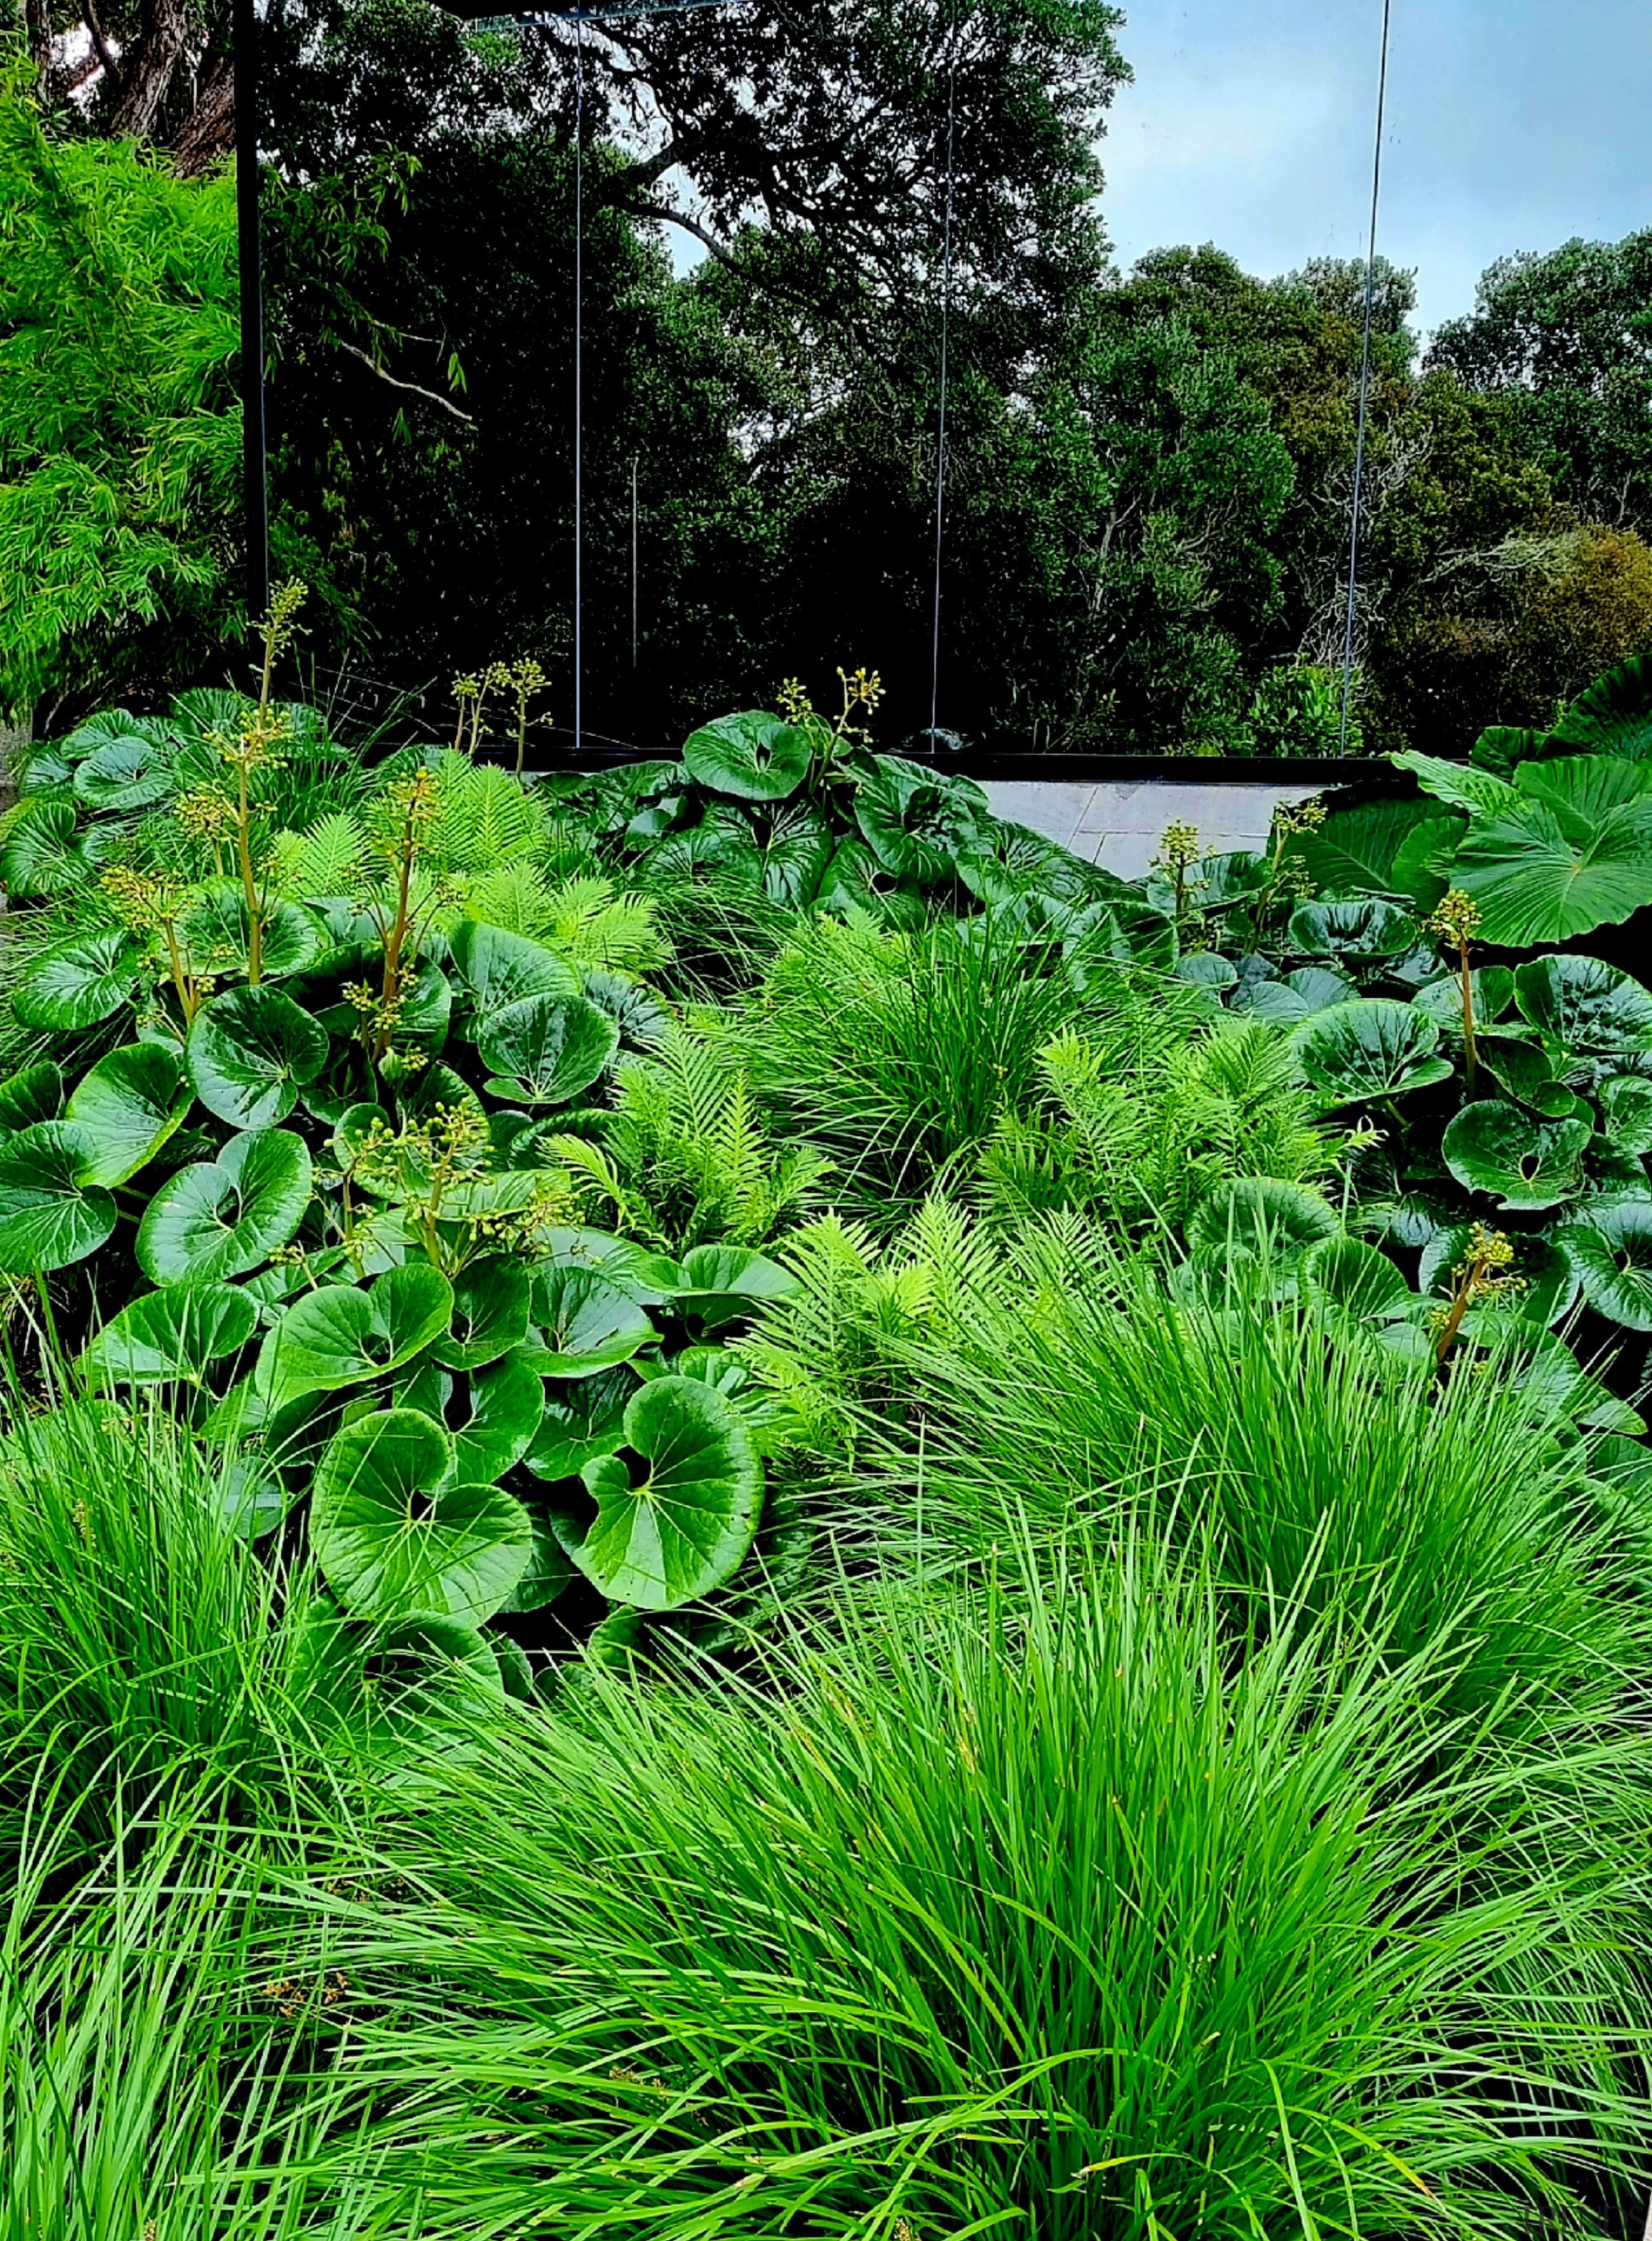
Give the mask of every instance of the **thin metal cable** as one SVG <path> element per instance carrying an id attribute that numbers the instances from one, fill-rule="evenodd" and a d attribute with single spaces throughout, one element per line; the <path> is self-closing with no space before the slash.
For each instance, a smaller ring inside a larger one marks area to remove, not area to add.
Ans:
<path id="1" fill-rule="evenodd" d="M 1368 424 L 1376 245 L 1389 39 L 1391 0 L 1384 0 L 1365 293 L 1356 445 L 1353 485 L 1340 737 L 1341 752 L 1346 753 L 1349 722 L 1363 471 Z"/>
<path id="2" fill-rule="evenodd" d="M 574 753 L 579 753 L 582 737 L 583 672 L 582 653 L 582 445 L 583 124 L 585 90 L 584 64 L 585 19 L 582 15 L 576 18 L 576 60 L 575 212 L 573 342 L 574 373 L 573 461 L 573 721 Z"/>
<path id="3" fill-rule="evenodd" d="M 940 639 L 941 579 L 948 374 L 954 169 L 955 84 L 958 37 L 958 8 L 954 0 L 948 65 L 948 99 L 939 388 L 932 657 L 931 746 L 937 727 Z"/>

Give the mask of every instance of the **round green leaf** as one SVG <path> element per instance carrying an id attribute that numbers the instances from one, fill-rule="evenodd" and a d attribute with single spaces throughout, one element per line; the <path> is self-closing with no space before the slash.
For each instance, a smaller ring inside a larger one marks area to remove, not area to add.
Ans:
<path id="1" fill-rule="evenodd" d="M 1508 967 L 1493 965 L 1470 971 L 1470 989 L 1472 1014 L 1477 1034 L 1491 1026 L 1508 1007 L 1515 993 L 1515 974 Z M 1462 1040 L 1462 993 L 1460 975 L 1454 972 L 1422 986 L 1410 1000 L 1448 1034 Z"/>
<path id="2" fill-rule="evenodd" d="M 87 1180 L 106 1187 L 118 1186 L 143 1167 L 182 1125 L 193 1102 L 193 1092 L 184 1078 L 183 1056 L 174 1043 L 150 1042 L 126 1046 L 105 1056 L 83 1078 L 68 1101 L 67 1118 L 82 1127 L 93 1149 Z"/>
<path id="3" fill-rule="evenodd" d="M 271 1129 L 232 1138 L 213 1162 L 193 1165 L 168 1178 L 150 1202 L 139 1226 L 136 1248 L 138 1262 L 151 1281 L 162 1287 L 215 1281 L 254 1269 L 296 1233 L 311 1192 L 311 1162 L 303 1140 L 290 1132 Z"/>
<path id="4" fill-rule="evenodd" d="M 20 1022 L 29 1027 L 55 1031 L 76 1031 L 100 1022 L 135 999 L 143 953 L 122 929 L 105 929 L 72 938 L 46 949 L 23 970 L 13 994 L 13 1008 Z"/>
<path id="5" fill-rule="evenodd" d="M 393 1124 L 387 1111 L 377 1103 L 365 1101 L 351 1106 L 342 1114 L 333 1130 L 329 1148 L 341 1173 L 353 1175 L 364 1146 L 394 1134 Z"/>
<path id="6" fill-rule="evenodd" d="M 63 1080 L 58 1067 L 50 1061 L 41 1061 L 21 1070 L 0 1086 L 0 1132 L 10 1132 L 57 1117 L 62 1104 Z"/>
<path id="7" fill-rule="evenodd" d="M 186 960 L 196 972 L 244 973 L 251 965 L 251 922 L 244 891 L 237 881 L 213 881 L 191 910 L 182 929 Z M 277 979 L 302 971 L 315 962 L 327 946 L 326 932 L 318 918 L 295 901 L 271 902 L 264 913 L 261 945 L 261 972 L 265 978 Z"/>
<path id="8" fill-rule="evenodd" d="M 712 879 L 722 884 L 759 890 L 763 884 L 763 861 L 749 826 L 739 813 L 714 803 L 699 823 L 686 830 L 671 832 L 650 851 L 646 860 L 650 880 L 705 882 Z"/>
<path id="9" fill-rule="evenodd" d="M 1555 1207 L 1576 1193 L 1582 1181 L 1582 1155 L 1594 1132 L 1590 1120 L 1582 1116 L 1548 1120 L 1500 1100 L 1479 1100 L 1461 1108 L 1448 1125 L 1441 1141 L 1441 1152 L 1451 1172 L 1466 1187 L 1494 1194 L 1506 1211 L 1538 1211 Z"/>
<path id="10" fill-rule="evenodd" d="M 77 813 L 71 802 L 49 798 L 30 799 L 10 824 L 0 857 L 0 884 L 10 895 L 20 898 L 69 892 L 84 886 L 92 870 L 87 856 L 77 839 Z"/>
<path id="11" fill-rule="evenodd" d="M 1616 1150 L 1639 1158 L 1652 1151 L 1652 1080 L 1642 1075 L 1615 1074 L 1600 1082 L 1597 1093 L 1602 1111 L 1602 1132 Z"/>
<path id="12" fill-rule="evenodd" d="M 169 740 L 171 729 L 164 719 L 136 717 L 124 708 L 104 709 L 88 718 L 60 743 L 61 753 L 70 764 L 79 764 L 110 746 L 165 747 Z"/>
<path id="13" fill-rule="evenodd" d="M 1411 914 L 1398 904 L 1376 898 L 1298 903 L 1291 915 L 1287 935 L 1294 948 L 1307 954 L 1335 954 L 1365 959 L 1397 954 L 1408 949 L 1415 939 L 1415 925 Z"/>
<path id="14" fill-rule="evenodd" d="M 665 1610 L 711 1592 L 733 1575 L 750 1545 L 760 1506 L 763 1474 L 749 1435 L 732 1406 L 712 1388 L 697 1381 L 667 1376 L 641 1387 L 626 1407 L 625 1443 L 644 1467 L 636 1479 L 624 1455 L 597 1457 L 585 1465 L 581 1477 L 597 1505 L 597 1515 L 580 1538 L 565 1537 L 565 1545 L 579 1567 L 610 1600 L 651 1610 Z"/>
<path id="15" fill-rule="evenodd" d="M 1585 956 L 1544 956 L 1522 964 L 1515 972 L 1515 1000 L 1519 1010 L 1565 1064 L 1652 1053 L 1652 995 L 1639 981 L 1601 960 Z"/>
<path id="16" fill-rule="evenodd" d="M 134 731 L 107 741 L 81 760 L 72 779 L 76 794 L 91 809 L 109 813 L 125 813 L 146 807 L 167 799 L 175 787 L 172 759 L 164 732 L 157 735 Z"/>
<path id="17" fill-rule="evenodd" d="M 829 820 L 819 812 L 806 806 L 778 818 L 763 849 L 764 885 L 771 898 L 797 909 L 813 900 L 834 853 L 835 842 Z"/>
<path id="18" fill-rule="evenodd" d="M 1475 1308 L 1465 1320 L 1465 1333 L 1471 1329 L 1475 1342 L 1516 1368 L 1515 1390 L 1527 1414 L 1544 1428 L 1575 1424 L 1618 1435 L 1645 1431 L 1645 1421 L 1596 1378 L 1582 1370 L 1572 1350 L 1560 1336 L 1510 1314 L 1495 1315 Z"/>
<path id="19" fill-rule="evenodd" d="M 614 1453 L 623 1442 L 625 1409 L 637 1386 L 636 1375 L 631 1368 L 620 1367 L 572 1384 L 566 1391 L 545 1396 L 539 1425 L 525 1457 L 528 1468 L 549 1481 L 578 1476 L 586 1462 L 601 1455 Z"/>
<path id="20" fill-rule="evenodd" d="M 895 881 L 870 848 L 859 840 L 841 840 L 821 878 L 814 900 L 817 907 L 841 915 L 860 908 L 881 916 L 893 901 L 900 908 L 910 905 L 920 921 L 923 916 L 921 898 L 913 893 L 897 897 L 891 894 Z"/>
<path id="21" fill-rule="evenodd" d="M 1341 974 L 1326 967 L 1308 966 L 1294 969 L 1281 980 L 1254 979 L 1243 985 L 1233 1002 L 1233 1010 L 1293 1027 L 1331 1006 L 1357 1000 L 1359 990 Z"/>
<path id="22" fill-rule="evenodd" d="M 470 995 L 478 1020 L 532 997 L 573 998 L 580 993 L 579 975 L 567 961 L 550 948 L 511 931 L 473 920 L 460 921 L 449 936 L 454 974 Z"/>
<path id="23" fill-rule="evenodd" d="M 184 746 L 234 737 L 252 711 L 253 705 L 245 696 L 231 687 L 190 687 L 174 696 L 169 708 L 168 726 Z M 222 768 L 214 747 L 215 767 Z"/>
<path id="24" fill-rule="evenodd" d="M 741 1314 L 749 1314 L 759 1302 L 781 1301 L 794 1297 L 800 1288 L 799 1280 L 792 1272 L 751 1248 L 722 1245 L 705 1245 L 692 1248 L 681 1261 L 682 1282 L 676 1303 L 681 1312 L 696 1315 L 706 1327 L 714 1327 Z"/>
<path id="25" fill-rule="evenodd" d="M 504 1092 L 528 1103 L 563 1104 L 593 1083 L 612 1062 L 619 1046 L 619 1028 L 612 1019 L 582 996 L 565 998 L 538 994 L 509 1006 L 487 1019 L 477 1037 L 480 1057 L 493 1076 L 505 1079 Z"/>
<path id="26" fill-rule="evenodd" d="M 532 1549 L 527 1567 L 507 1598 L 498 1607 L 500 1615 L 535 1611 L 552 1602 L 577 1575 L 577 1569 L 565 1553 L 555 1520 L 542 1515 L 530 1504 L 526 1506 L 532 1537 Z"/>
<path id="27" fill-rule="evenodd" d="M 231 988 L 210 1000 L 197 1013 L 188 1037 L 186 1061 L 197 1093 L 210 1112 L 240 1130 L 265 1129 L 284 1118 L 296 1104 L 299 1087 L 315 1078 L 325 1060 L 329 1044 L 325 1030 L 283 993 L 262 985 Z"/>
<path id="28" fill-rule="evenodd" d="M 1299 1072 L 1327 1107 L 1393 1097 L 1449 1078 L 1452 1060 L 1439 1053 L 1440 1030 L 1435 1022 L 1413 1006 L 1385 999 L 1361 999 L 1339 1004 L 1314 1016 L 1295 1032 L 1294 1045 Z"/>
<path id="29" fill-rule="evenodd" d="M 1560 1230 L 1555 1238 L 1576 1271 L 1586 1299 L 1597 1311 L 1622 1325 L 1638 1331 L 1652 1331 L 1652 1199 L 1629 1200 L 1590 1209 L 1586 1219 Z"/>
<path id="30" fill-rule="evenodd" d="M 1488 1034 L 1477 1036 L 1477 1058 L 1479 1065 L 1514 1101 L 1528 1106 L 1548 1118 L 1567 1117 L 1573 1112 L 1576 1100 L 1573 1091 L 1553 1074 L 1548 1052 L 1542 1042 L 1509 1034 Z"/>
<path id="31" fill-rule="evenodd" d="M 545 1234 L 545 1247 L 553 1266 L 589 1269 L 643 1307 L 657 1306 L 674 1297 L 682 1286 L 682 1274 L 675 1262 L 632 1241 L 595 1229 L 552 1228 Z"/>
<path id="32" fill-rule="evenodd" d="M 1239 1178 L 1216 1187 L 1196 1207 L 1187 1226 L 1187 1241 L 1194 1249 L 1287 1256 L 1339 1234 L 1340 1225 L 1334 1211 L 1321 1195 L 1301 1186 L 1274 1178 Z"/>
<path id="33" fill-rule="evenodd" d="M 250 1338 L 257 1322 L 255 1301 L 243 1290 L 220 1283 L 151 1292 L 130 1303 L 97 1334 L 78 1358 L 81 1369 L 90 1385 L 145 1385 L 197 1381 L 210 1363 L 237 1351 Z"/>
<path id="34" fill-rule="evenodd" d="M 1184 955 L 1175 967 L 1175 977 L 1193 986 L 1219 991 L 1234 987 L 1238 980 L 1237 969 L 1230 960 L 1215 951 L 1202 951 Z"/>
<path id="35" fill-rule="evenodd" d="M 1373 1324 L 1400 1319 L 1408 1313 L 1414 1295 L 1399 1269 L 1381 1251 L 1352 1237 L 1334 1236 L 1322 1240 L 1308 1249 L 1301 1262 L 1302 1279 L 1310 1294 L 1353 1321 Z"/>
<path id="36" fill-rule="evenodd" d="M 545 1389 L 538 1369 L 526 1355 L 515 1353 L 471 1374 L 466 1391 L 450 1406 L 446 1420 L 456 1442 L 456 1475 L 462 1482 L 492 1483 L 528 1453 L 539 1428 Z"/>
<path id="37" fill-rule="evenodd" d="M 668 1012 L 645 987 L 628 980 L 623 974 L 601 967 L 585 972 L 582 983 L 586 998 L 612 1019 L 619 1032 L 622 1047 L 649 1053 L 657 1049 L 664 1040 L 671 1019 Z"/>
<path id="38" fill-rule="evenodd" d="M 899 758 L 879 756 L 856 790 L 854 808 L 860 832 L 879 863 L 890 873 L 929 883 L 953 876 L 959 856 L 977 847 L 987 799 L 977 787 Z"/>
<path id="39" fill-rule="evenodd" d="M 107 1191 L 87 1183 L 93 1149 L 84 1133 L 70 1121 L 54 1120 L 32 1124 L 0 1142 L 0 1271 L 14 1274 L 50 1272 L 84 1259 L 105 1243 L 116 1227 L 116 1202 Z"/>
<path id="40" fill-rule="evenodd" d="M 528 1328 L 530 1282 L 527 1268 L 518 1261 L 496 1256 L 471 1263 L 454 1282 L 451 1327 L 433 1340 L 431 1352 L 435 1361 L 456 1369 L 473 1369 L 497 1359 L 521 1343 Z"/>
<path id="41" fill-rule="evenodd" d="M 692 778 L 712 791 L 743 800 L 777 801 L 793 793 L 808 773 L 812 752 L 806 733 L 766 712 L 746 712 L 725 716 L 693 733 L 684 745 L 682 760 Z"/>
<path id="42" fill-rule="evenodd" d="M 565 1267 L 543 1270 L 534 1279 L 532 1291 L 534 1321 L 543 1330 L 543 1344 L 531 1349 L 535 1366 L 543 1375 L 564 1378 L 585 1378 L 630 1359 L 657 1335 L 642 1307 L 605 1278 L 588 1270 Z"/>
<path id="43" fill-rule="evenodd" d="M 332 1390 L 386 1375 L 411 1359 L 447 1328 L 454 1295 L 447 1279 L 427 1262 L 414 1261 L 387 1269 L 368 1289 L 356 1285 L 328 1286 L 298 1298 L 264 1341 L 257 1371 L 257 1389 L 284 1400 L 306 1392 Z"/>
<path id="44" fill-rule="evenodd" d="M 454 1464 L 452 1443 L 443 1428 L 415 1410 L 392 1408 L 349 1423 L 334 1436 L 316 1470 L 310 1525 L 311 1548 L 330 1587 L 356 1615 L 392 1622 L 431 1615 L 474 1625 L 489 1616 L 508 1598 L 530 1562 L 532 1537 L 527 1514 L 512 1496 L 496 1486 L 447 1483 Z"/>
<path id="45" fill-rule="evenodd" d="M 18 794 L 24 797 L 70 786 L 74 767 L 59 748 L 47 742 L 39 742 L 14 753 L 10 769 Z"/>

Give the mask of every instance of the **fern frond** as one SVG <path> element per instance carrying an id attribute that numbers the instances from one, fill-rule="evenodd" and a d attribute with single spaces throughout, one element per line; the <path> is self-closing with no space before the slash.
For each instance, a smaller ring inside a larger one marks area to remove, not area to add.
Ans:
<path id="1" fill-rule="evenodd" d="M 298 900 L 347 895 L 360 883 L 367 839 L 358 821 L 347 812 L 338 811 L 320 819 L 301 833 L 280 833 L 277 841 L 278 891 Z"/>
<path id="2" fill-rule="evenodd" d="M 607 879 L 592 877 L 565 880 L 549 890 L 545 919 L 538 935 L 582 968 L 603 968 L 641 974 L 659 970 L 671 960 L 671 947 L 656 923 L 654 899 L 641 893 L 619 893 Z"/>
<path id="3" fill-rule="evenodd" d="M 518 860 L 502 864 L 463 880 L 463 890 L 467 913 L 476 919 L 531 939 L 543 940 L 552 919 L 550 891 L 542 873 L 530 860 Z"/>
<path id="4" fill-rule="evenodd" d="M 531 855 L 545 841 L 547 829 L 544 807 L 512 773 L 496 766 L 475 764 L 449 750 L 438 759 L 436 809 L 427 835 L 432 860 L 442 870 L 468 874 L 485 873 Z"/>

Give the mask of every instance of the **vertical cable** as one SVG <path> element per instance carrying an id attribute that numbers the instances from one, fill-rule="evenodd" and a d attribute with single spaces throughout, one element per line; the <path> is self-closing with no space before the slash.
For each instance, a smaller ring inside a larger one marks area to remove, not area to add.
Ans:
<path id="1" fill-rule="evenodd" d="M 953 2 L 948 70 L 948 97 L 938 417 L 932 657 L 931 747 L 937 726 L 940 632 L 941 572 L 946 452 L 954 169 L 955 84 L 958 37 L 958 5 Z"/>
<path id="2" fill-rule="evenodd" d="M 639 556 L 638 458 L 633 454 L 631 479 L 632 516 L 631 564 L 632 585 L 632 666 L 634 672 L 638 665 L 638 615 L 639 612 L 638 583 Z"/>
<path id="3" fill-rule="evenodd" d="M 243 408 L 243 465 L 247 624 L 251 643 L 269 605 L 268 504 L 264 379 L 264 349 L 260 211 L 258 42 L 261 30 L 254 0 L 233 0 L 233 44 L 239 303 L 241 329 L 240 378 Z"/>
<path id="4" fill-rule="evenodd" d="M 584 14 L 576 17 L 576 92 L 574 295 L 573 322 L 574 393 L 573 438 L 573 746 L 576 757 L 581 753 L 583 672 L 582 656 L 582 364 L 583 203 Z"/>
<path id="5" fill-rule="evenodd" d="M 1391 0 L 1384 0 L 1364 305 L 1356 445 L 1353 485 L 1340 739 L 1340 750 L 1346 753 L 1349 721 L 1363 470 L 1368 425 L 1376 244 L 1389 37 Z"/>

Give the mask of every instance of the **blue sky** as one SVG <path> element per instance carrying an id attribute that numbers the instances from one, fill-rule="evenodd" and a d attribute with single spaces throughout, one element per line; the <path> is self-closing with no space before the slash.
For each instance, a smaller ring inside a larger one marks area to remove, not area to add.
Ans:
<path id="1" fill-rule="evenodd" d="M 1495 257 L 1515 249 L 1548 249 L 1575 234 L 1609 239 L 1652 224 L 1652 0 L 1394 0 L 1379 247 L 1399 264 L 1418 268 L 1419 322 L 1425 329 L 1471 306 L 1476 277 Z M 1121 264 L 1157 245 L 1213 240 L 1261 275 L 1288 270 L 1314 255 L 1363 256 L 1367 234 L 1381 0 L 1127 0 L 1120 43 L 1136 78 L 1116 99 L 1101 154 L 1108 179 L 1102 208 Z"/>

